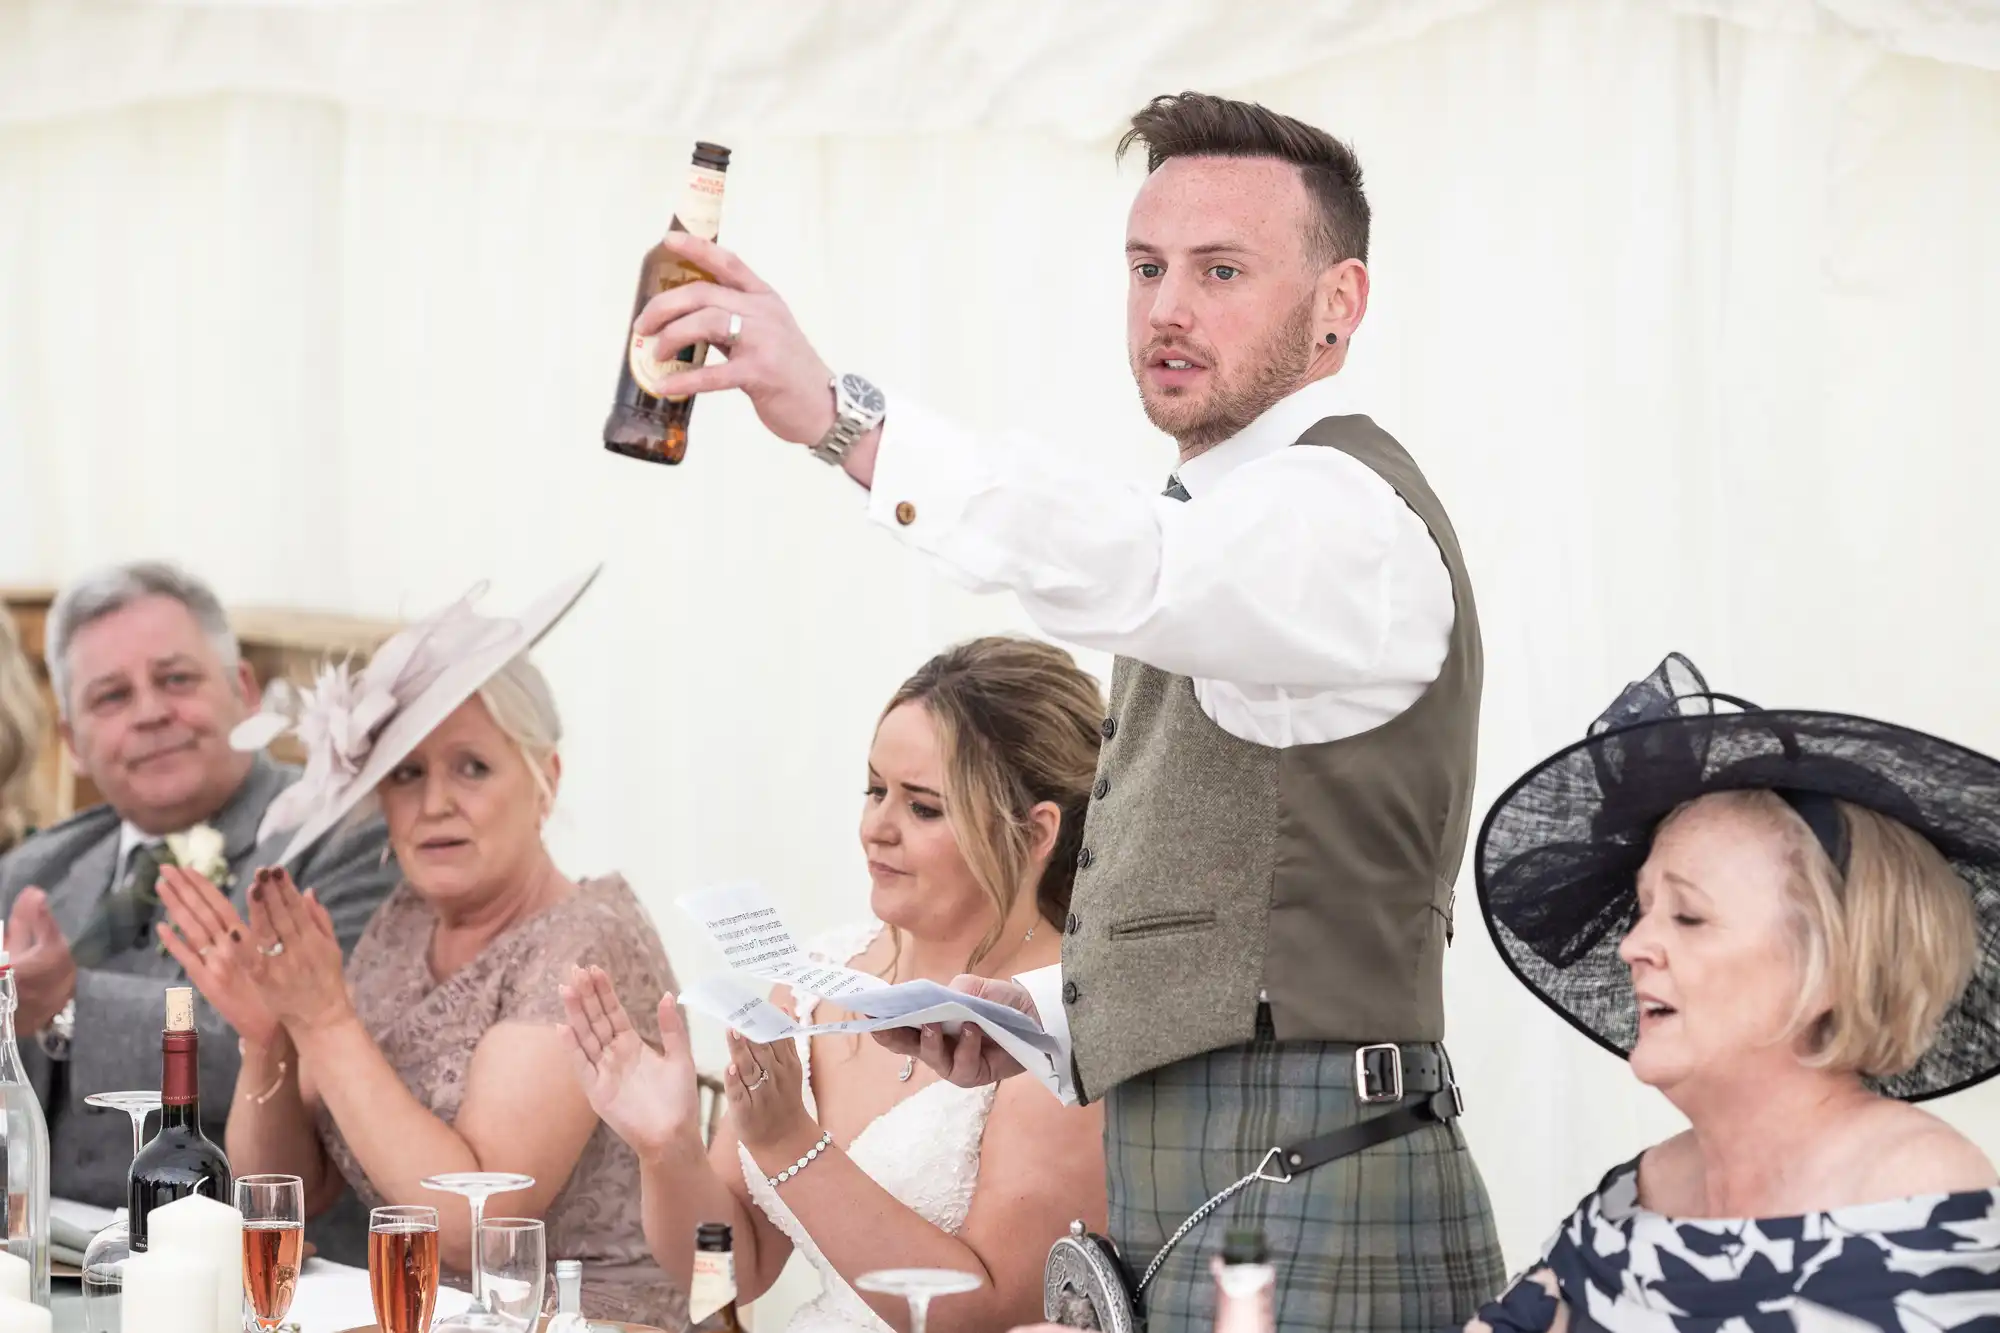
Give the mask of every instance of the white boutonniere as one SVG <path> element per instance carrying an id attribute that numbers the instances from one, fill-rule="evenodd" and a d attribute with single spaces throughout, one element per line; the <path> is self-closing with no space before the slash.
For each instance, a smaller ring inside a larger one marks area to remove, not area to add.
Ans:
<path id="1" fill-rule="evenodd" d="M 225 887 L 229 877 L 229 867 L 226 852 L 226 838 L 221 832 L 206 824 L 198 824 L 183 832 L 167 835 L 165 841 L 176 865 L 208 880 L 219 887 Z"/>

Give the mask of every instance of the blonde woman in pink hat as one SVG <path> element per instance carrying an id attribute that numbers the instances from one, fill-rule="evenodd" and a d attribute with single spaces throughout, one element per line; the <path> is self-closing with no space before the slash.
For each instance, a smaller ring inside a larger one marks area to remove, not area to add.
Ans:
<path id="1" fill-rule="evenodd" d="M 192 981 L 242 1036 L 243 1058 L 226 1140 L 235 1171 L 297 1174 L 306 1181 L 308 1212 L 328 1206 L 348 1184 L 366 1205 L 452 1203 L 422 1182 L 448 1172 L 516 1172 L 536 1183 L 496 1198 L 491 1212 L 545 1219 L 550 1257 L 583 1260 L 586 1314 L 674 1327 L 684 1320 L 685 1300 L 651 1259 L 641 1224 L 634 1153 L 599 1121 L 566 1069 L 558 985 L 576 965 L 601 966 L 640 1014 L 675 979 L 651 921 L 622 877 L 573 878 L 555 864 L 540 834 L 560 786 L 560 722 L 545 680 L 525 655 L 593 581 L 595 570 L 558 586 L 515 618 L 478 615 L 468 598 L 397 634 L 360 673 L 329 666 L 288 716 L 264 714 L 239 727 L 236 744 L 256 749 L 290 726 L 310 752 L 306 776 L 271 809 L 272 828 L 295 825 L 294 850 L 371 806 L 380 806 L 404 880 L 378 910 L 344 969 L 324 912 L 281 866 L 258 871 L 245 924 L 213 886 L 185 872 L 163 877 L 161 891 L 174 927 L 160 933 Z M 440 1207 L 440 1251 L 447 1278 L 463 1283 L 470 1264 L 469 1209 Z"/>

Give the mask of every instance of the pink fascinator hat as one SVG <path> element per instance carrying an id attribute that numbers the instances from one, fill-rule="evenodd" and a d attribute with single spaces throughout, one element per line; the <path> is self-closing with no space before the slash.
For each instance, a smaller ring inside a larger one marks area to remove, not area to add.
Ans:
<path id="1" fill-rule="evenodd" d="M 438 725 L 508 663 L 537 644 L 570 609 L 599 574 L 602 564 L 555 586 L 515 616 L 489 617 L 472 609 L 488 586 L 480 582 L 453 604 L 402 629 L 382 645 L 358 672 L 345 660 L 322 664 L 312 685 L 299 692 L 278 681 L 266 692 L 264 710 L 240 723 L 230 734 L 233 748 L 260 751 L 287 730 L 295 733 L 308 754 L 304 775 L 269 805 L 259 830 L 259 841 L 286 828 L 296 829 L 279 862 L 288 863 L 339 823 Z"/>

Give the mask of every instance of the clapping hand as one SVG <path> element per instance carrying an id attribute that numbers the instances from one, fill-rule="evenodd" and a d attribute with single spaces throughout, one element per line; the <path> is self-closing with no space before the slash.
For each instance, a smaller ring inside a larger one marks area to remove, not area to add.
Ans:
<path id="1" fill-rule="evenodd" d="M 560 1029 L 579 1082 L 597 1115 L 644 1160 L 658 1160 L 692 1129 L 699 1141 L 699 1083 L 685 1028 L 672 993 L 660 999 L 658 1013 L 663 1049 L 655 1049 L 637 1035 L 608 975 L 596 966 L 573 969 L 571 981 L 560 988 L 567 1022 Z"/>
<path id="2" fill-rule="evenodd" d="M 43 889 L 29 886 L 16 899 L 6 925 L 5 939 L 18 992 L 17 1025 L 23 1034 L 42 1031 L 74 996 L 77 968 L 69 943 L 55 920 Z"/>
<path id="3" fill-rule="evenodd" d="M 294 1035 L 335 1024 L 354 1013 L 345 980 L 342 953 L 330 916 L 310 891 L 301 894 L 285 869 L 259 870 L 250 890 L 251 935 L 256 949 L 244 958 L 263 1002 Z"/>
<path id="4" fill-rule="evenodd" d="M 210 1004 L 249 1046 L 266 1047 L 276 1039 L 281 1027 L 277 1014 L 266 1004 L 253 976 L 255 951 L 245 938 L 245 927 L 231 902 L 207 879 L 179 866 L 162 866 L 157 888 L 171 922 L 158 925 L 158 938 Z"/>
<path id="5" fill-rule="evenodd" d="M 765 1155 L 795 1156 L 819 1137 L 819 1129 L 803 1105 L 804 1073 L 794 1040 L 786 1037 L 769 1044 L 752 1042 L 732 1031 L 726 1034 L 731 1059 L 723 1077 L 733 1123 L 740 1141 L 762 1160 Z"/>

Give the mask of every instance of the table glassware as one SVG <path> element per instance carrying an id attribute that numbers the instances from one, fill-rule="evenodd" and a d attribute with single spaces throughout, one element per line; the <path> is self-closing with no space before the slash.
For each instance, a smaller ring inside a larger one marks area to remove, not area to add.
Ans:
<path id="1" fill-rule="evenodd" d="M 468 1309 L 440 1326 L 438 1333 L 472 1333 L 490 1330 L 505 1331 L 517 1327 L 491 1311 L 485 1300 L 477 1254 L 477 1240 L 483 1221 L 486 1200 L 493 1195 L 513 1192 L 534 1186 L 534 1178 L 523 1174 L 499 1172 L 455 1172 L 432 1176 L 420 1182 L 425 1188 L 459 1194 L 469 1199 L 472 1243 L 471 1277 L 473 1301 Z"/>
<path id="2" fill-rule="evenodd" d="M 378 1327 L 382 1333 L 428 1333 L 439 1284 L 438 1225 L 437 1209 L 425 1206 L 390 1206 L 373 1209 L 370 1216 L 369 1265 L 370 1288 Z"/>
<path id="3" fill-rule="evenodd" d="M 967 1272 L 944 1269 L 907 1268 L 873 1271 L 860 1275 L 854 1285 L 864 1291 L 904 1296 L 910 1311 L 910 1333 L 924 1333 L 929 1304 L 935 1298 L 974 1291 L 984 1284 L 981 1278 Z"/>
<path id="4" fill-rule="evenodd" d="M 431 1176 L 420 1182 L 425 1189 L 455 1193 L 468 1198 L 471 1217 L 470 1235 L 476 1240 L 483 1219 L 486 1200 L 493 1195 L 513 1192 L 532 1187 L 535 1183 L 533 1178 L 524 1174 L 499 1172 L 458 1172 Z M 482 1294 L 476 1261 L 471 1276 L 475 1303 L 479 1303 Z"/>
<path id="5" fill-rule="evenodd" d="M 85 1333 L 119 1333 L 122 1327 L 120 1298 L 123 1286 L 123 1267 L 130 1254 L 127 1221 L 120 1217 L 95 1233 L 85 1251 L 82 1266 L 82 1292 Z M 144 1130 L 147 1117 L 161 1108 L 161 1093 L 156 1089 L 92 1093 L 85 1098 L 86 1104 L 103 1109 L 116 1109 L 126 1113 L 132 1124 L 134 1158 L 145 1143 Z"/>
<path id="6" fill-rule="evenodd" d="M 243 1217 L 243 1272 L 246 1333 L 272 1333 L 283 1323 L 293 1301 L 303 1256 L 303 1182 L 299 1176 L 262 1174 L 239 1177 L 234 1183 L 234 1202 Z"/>
<path id="7" fill-rule="evenodd" d="M 487 1309 L 505 1319 L 517 1330 L 531 1329 L 542 1313 L 547 1288 L 546 1231 L 541 1219 L 501 1218 L 482 1221 L 475 1235 L 473 1260 Z"/>

